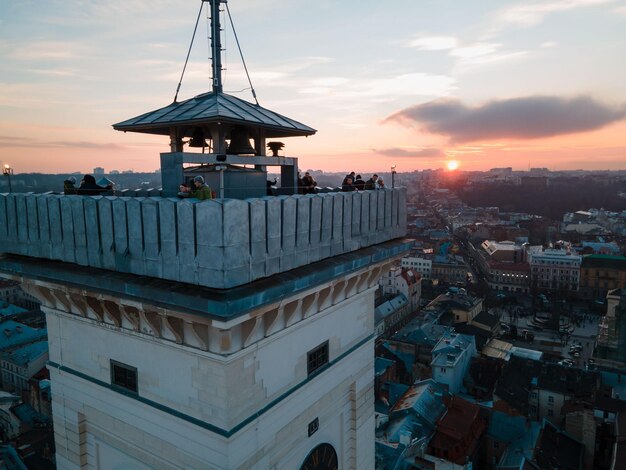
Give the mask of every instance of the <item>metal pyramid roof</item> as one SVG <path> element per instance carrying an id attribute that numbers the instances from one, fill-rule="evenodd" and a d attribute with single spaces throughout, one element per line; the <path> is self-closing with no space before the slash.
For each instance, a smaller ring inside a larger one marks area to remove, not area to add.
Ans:
<path id="1" fill-rule="evenodd" d="M 219 122 L 246 125 L 252 127 L 265 129 L 267 138 L 294 136 L 306 136 L 314 134 L 316 130 L 299 122 L 244 100 L 222 93 L 208 92 L 181 102 L 174 102 L 167 106 L 112 125 L 115 130 L 169 135 L 171 126 L 197 125 L 215 123 Z"/>

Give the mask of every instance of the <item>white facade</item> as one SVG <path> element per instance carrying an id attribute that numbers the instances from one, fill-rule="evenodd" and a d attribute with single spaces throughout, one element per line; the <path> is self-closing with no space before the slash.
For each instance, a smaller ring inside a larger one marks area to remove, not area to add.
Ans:
<path id="1" fill-rule="evenodd" d="M 125 299 L 108 299 L 99 294 L 101 313 L 91 291 L 85 304 L 74 303 L 78 293 L 58 285 L 46 284 L 45 307 L 50 347 L 50 372 L 53 389 L 53 413 L 58 467 L 63 470 L 91 466 L 104 469 L 116 468 L 281 469 L 298 469 L 314 446 L 328 442 L 337 452 L 339 468 L 374 469 L 374 363 L 373 359 L 374 295 L 382 264 L 316 287 L 303 294 L 227 322 L 215 322 Z M 137 368 L 137 393 L 120 390 L 112 385 L 111 360 Z M 328 341 L 329 366 L 317 374 L 307 377 L 307 353 Z M 317 421 L 319 428 L 309 437 L 309 426 Z M 112 302 L 119 306 L 117 318 Z"/>
<path id="2" fill-rule="evenodd" d="M 538 288 L 543 289 L 577 291 L 579 286 L 580 274 L 580 268 L 582 260 L 581 256 L 562 249 L 546 249 L 540 252 L 538 251 L 531 251 L 530 256 L 531 282 L 536 283 Z"/>
<path id="3" fill-rule="evenodd" d="M 469 367 L 472 357 L 476 355 L 476 348 L 474 336 L 453 334 L 451 335 L 442 337 L 435 347 L 432 352 L 433 359 L 431 363 L 432 374 L 432 378 L 437 382 L 448 386 L 448 389 L 451 394 L 457 394 L 460 390 L 465 376 Z"/>
<path id="4" fill-rule="evenodd" d="M 421 273 L 422 277 L 429 280 L 432 278 L 432 259 L 417 257 L 404 257 L 401 261 L 401 267 L 406 268 L 411 268 Z"/>

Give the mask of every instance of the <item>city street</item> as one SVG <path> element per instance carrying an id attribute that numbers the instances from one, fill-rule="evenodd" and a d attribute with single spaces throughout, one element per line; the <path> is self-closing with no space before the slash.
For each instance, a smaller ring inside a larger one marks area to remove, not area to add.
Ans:
<path id="1" fill-rule="evenodd" d="M 495 308 L 490 310 L 501 314 L 501 322 L 516 325 L 518 338 L 514 340 L 509 337 L 502 337 L 503 340 L 513 343 L 515 346 L 543 351 L 547 355 L 553 356 L 556 360 L 557 356 L 574 361 L 576 367 L 585 368 L 592 354 L 598 330 L 598 326 L 601 316 L 592 314 L 581 314 L 583 319 L 580 326 L 572 325 L 573 329 L 567 338 L 562 338 L 556 331 L 541 329 L 532 325 L 532 315 L 522 316 L 513 313 L 521 311 L 520 307 L 507 306 Z M 524 330 L 531 332 L 534 336 L 532 344 L 520 338 Z M 581 349 L 578 358 L 569 352 L 571 345 L 580 345 Z"/>

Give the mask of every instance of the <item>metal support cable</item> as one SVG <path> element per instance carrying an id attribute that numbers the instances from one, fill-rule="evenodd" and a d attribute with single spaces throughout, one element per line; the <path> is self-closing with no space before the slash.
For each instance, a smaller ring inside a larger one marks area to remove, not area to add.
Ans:
<path id="1" fill-rule="evenodd" d="M 177 98 L 182 82 L 183 78 L 190 55 L 195 37 L 201 14 L 204 4 L 206 0 L 201 0 L 201 5 L 198 14 L 196 22 L 192 36 L 189 48 L 181 75 L 176 91 L 174 101 L 175 104 L 177 102 Z"/>
<path id="2" fill-rule="evenodd" d="M 244 68 L 250 87 L 253 97 L 257 105 L 259 105 L 259 103 L 253 86 L 248 71 L 242 52 L 238 38 L 234 26 L 228 5 L 228 3 L 225 3 L 229 19 L 234 36 L 240 55 Z"/>

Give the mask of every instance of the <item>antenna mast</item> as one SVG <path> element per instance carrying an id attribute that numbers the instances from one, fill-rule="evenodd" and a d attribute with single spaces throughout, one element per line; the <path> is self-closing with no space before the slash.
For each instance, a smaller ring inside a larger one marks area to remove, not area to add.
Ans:
<path id="1" fill-rule="evenodd" d="M 214 93 L 223 93 L 222 82 L 221 45 L 221 31 L 219 15 L 220 11 L 220 4 L 222 0 L 208 0 L 211 8 L 211 38 L 212 60 L 212 67 L 213 81 L 212 88 Z"/>

